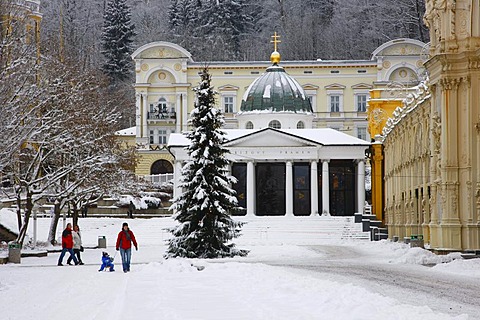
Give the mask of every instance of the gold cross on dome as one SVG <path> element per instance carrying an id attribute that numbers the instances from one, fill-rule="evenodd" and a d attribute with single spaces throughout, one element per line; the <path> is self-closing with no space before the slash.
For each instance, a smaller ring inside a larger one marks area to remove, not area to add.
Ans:
<path id="1" fill-rule="evenodd" d="M 276 31 L 275 31 L 273 36 L 270 37 L 274 39 L 270 41 L 272 42 L 270 43 L 274 43 L 274 51 L 277 51 L 277 44 L 282 42 L 278 39 L 281 37 L 278 35 L 277 35 Z"/>

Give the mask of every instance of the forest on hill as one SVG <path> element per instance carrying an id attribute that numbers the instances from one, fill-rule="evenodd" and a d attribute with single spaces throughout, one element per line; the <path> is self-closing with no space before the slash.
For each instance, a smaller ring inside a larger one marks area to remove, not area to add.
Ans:
<path id="1" fill-rule="evenodd" d="M 185 47 L 192 54 L 195 61 L 223 61 L 268 60 L 273 47 L 269 42 L 275 30 L 281 37 L 280 51 L 284 60 L 369 59 L 373 50 L 386 41 L 402 37 L 428 42 L 428 32 L 423 22 L 425 6 L 424 0 L 209 0 L 127 0 L 135 30 L 132 48 L 136 48 L 152 41 L 169 41 Z M 82 68 L 97 68 L 103 64 L 101 37 L 107 0 L 51 0 L 41 2 L 43 16 L 42 27 L 42 39 L 49 42 L 48 48 L 62 48 L 64 55 Z"/>
<path id="2" fill-rule="evenodd" d="M 102 73 L 110 79 L 110 91 L 115 92 L 117 108 L 122 112 L 119 121 L 121 128 L 134 126 L 135 115 L 133 81 L 134 71 L 131 53 L 142 45 L 156 41 L 168 41 L 182 46 L 192 54 L 194 61 L 268 61 L 273 48 L 271 37 L 276 31 L 280 38 L 279 50 L 283 60 L 336 60 L 369 59 L 376 48 L 387 41 L 398 38 L 411 38 L 427 43 L 429 34 L 423 22 L 425 0 L 214 0 L 50 0 L 41 2 L 42 21 L 41 30 L 41 47 L 42 55 L 54 58 L 81 73 Z"/>

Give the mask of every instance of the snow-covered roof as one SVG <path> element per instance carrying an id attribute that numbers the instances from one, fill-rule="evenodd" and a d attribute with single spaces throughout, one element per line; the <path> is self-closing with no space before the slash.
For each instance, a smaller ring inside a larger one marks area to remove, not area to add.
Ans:
<path id="1" fill-rule="evenodd" d="M 132 136 L 136 135 L 136 126 L 120 130 L 115 132 L 115 135 L 124 136 Z"/>
<path id="2" fill-rule="evenodd" d="M 249 136 L 252 136 L 260 132 L 263 132 L 269 130 L 282 133 L 322 145 L 329 146 L 337 146 L 341 145 L 352 146 L 370 146 L 369 142 L 330 128 L 306 129 L 281 129 L 265 128 L 263 129 L 226 129 L 224 130 L 227 141 L 231 141 Z M 168 146 L 172 147 L 179 146 L 186 146 L 190 144 L 190 142 L 182 133 L 171 133 L 168 142 Z"/>

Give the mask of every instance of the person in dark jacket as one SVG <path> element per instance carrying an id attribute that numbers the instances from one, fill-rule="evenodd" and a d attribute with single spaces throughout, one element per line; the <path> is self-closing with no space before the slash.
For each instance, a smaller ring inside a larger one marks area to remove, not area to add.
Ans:
<path id="1" fill-rule="evenodd" d="M 73 246 L 72 227 L 70 223 L 68 223 L 65 229 L 62 233 L 62 251 L 60 256 L 58 260 L 58 266 L 63 266 L 62 262 L 65 255 L 67 251 L 70 253 L 70 258 L 72 258 L 76 266 L 80 263 L 79 262 L 75 256 L 73 250 Z"/>
<path id="2" fill-rule="evenodd" d="M 120 250 L 120 254 L 122 259 L 123 270 L 125 273 L 130 271 L 131 252 L 132 242 L 136 250 L 138 250 L 138 246 L 135 237 L 133 233 L 129 228 L 126 222 L 122 226 L 122 231 L 119 232 L 117 239 L 116 246 L 116 251 Z"/>
<path id="3" fill-rule="evenodd" d="M 134 218 L 133 214 L 134 216 L 135 208 L 135 204 L 131 201 L 130 200 L 129 208 L 127 214 L 128 212 L 128 218 L 134 219 L 132 218 Z"/>

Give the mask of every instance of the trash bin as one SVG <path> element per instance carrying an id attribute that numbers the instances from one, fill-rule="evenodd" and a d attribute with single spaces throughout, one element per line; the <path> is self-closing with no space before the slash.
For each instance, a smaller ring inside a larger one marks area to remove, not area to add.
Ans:
<path id="1" fill-rule="evenodd" d="M 106 237 L 104 236 L 99 236 L 98 239 L 98 246 L 96 247 L 101 248 L 105 248 L 107 247 L 106 242 Z"/>
<path id="2" fill-rule="evenodd" d="M 423 248 L 424 246 L 424 244 L 423 235 L 412 235 L 411 238 L 410 243 L 410 247 L 419 247 Z"/>
<path id="3" fill-rule="evenodd" d="M 19 243 L 13 241 L 8 244 L 8 250 L 9 248 L 8 255 L 8 262 L 13 263 L 21 263 L 21 247 Z"/>

